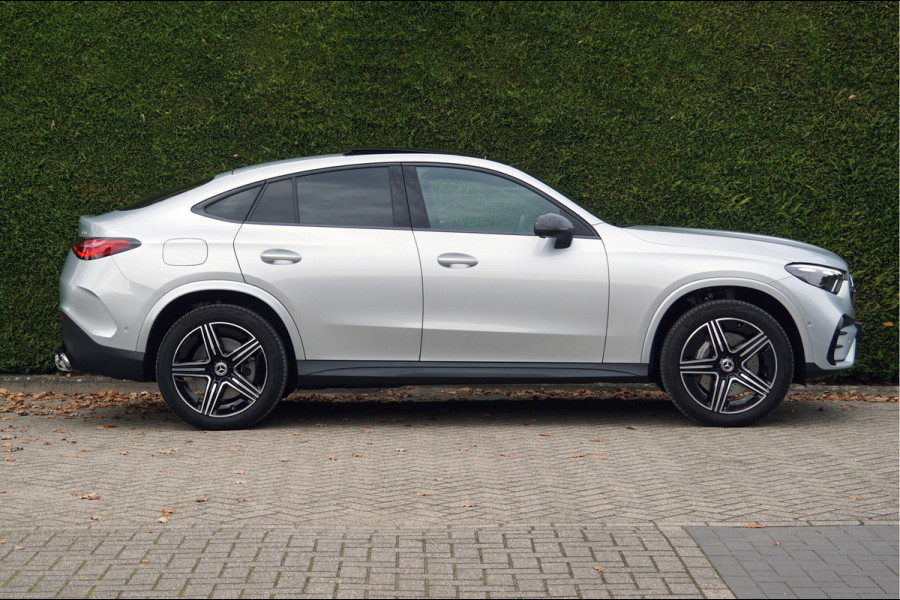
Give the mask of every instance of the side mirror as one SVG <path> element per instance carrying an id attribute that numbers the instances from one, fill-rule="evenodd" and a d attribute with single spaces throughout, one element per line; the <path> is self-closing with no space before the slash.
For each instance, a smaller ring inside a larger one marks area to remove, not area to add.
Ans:
<path id="1" fill-rule="evenodd" d="M 542 238 L 552 237 L 556 239 L 555 248 L 559 249 L 571 247 L 574 235 L 574 226 L 571 221 L 559 214 L 553 213 L 546 213 L 537 217 L 534 224 L 534 234 Z"/>

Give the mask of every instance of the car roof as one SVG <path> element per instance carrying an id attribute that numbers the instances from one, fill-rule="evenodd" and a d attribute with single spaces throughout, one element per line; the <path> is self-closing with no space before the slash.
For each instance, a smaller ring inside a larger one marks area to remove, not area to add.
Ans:
<path id="1" fill-rule="evenodd" d="M 211 182 L 184 194 L 184 202 L 191 202 L 268 179 L 299 174 L 307 171 L 363 165 L 414 163 L 430 163 L 472 167 L 503 174 L 530 185 L 559 200 L 589 223 L 598 223 L 600 219 L 541 181 L 514 167 L 482 158 L 454 154 L 392 149 L 357 149 L 344 153 L 286 159 L 242 167 L 216 175 Z"/>

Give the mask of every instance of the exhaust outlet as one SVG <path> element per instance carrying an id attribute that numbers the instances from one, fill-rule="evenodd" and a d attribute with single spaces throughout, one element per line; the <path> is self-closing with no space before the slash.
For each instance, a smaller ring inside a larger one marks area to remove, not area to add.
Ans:
<path id="1" fill-rule="evenodd" d="M 72 369 L 70 361 L 63 348 L 59 346 L 54 346 L 53 348 L 55 365 L 60 372 L 71 372 Z"/>

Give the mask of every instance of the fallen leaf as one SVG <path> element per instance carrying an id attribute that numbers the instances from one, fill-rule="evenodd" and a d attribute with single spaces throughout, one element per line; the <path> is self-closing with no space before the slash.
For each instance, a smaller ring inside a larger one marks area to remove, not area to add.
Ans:
<path id="1" fill-rule="evenodd" d="M 513 457 L 517 455 L 514 453 L 501 453 L 501 456 L 504 457 Z"/>
<path id="2" fill-rule="evenodd" d="M 890 322 L 885 322 L 884 321 L 883 326 L 887 327 L 891 327 L 894 326 L 894 323 L 889 321 Z"/>
<path id="3" fill-rule="evenodd" d="M 246 484 L 246 481 L 244 480 L 236 480 L 231 482 L 232 484 L 236 484 L 241 485 Z"/>
<path id="4" fill-rule="evenodd" d="M 351 455 L 354 457 L 363 457 L 363 454 L 356 452 Z"/>
<path id="5" fill-rule="evenodd" d="M 858 500 L 862 500 L 863 498 L 863 496 L 859 495 L 853 495 L 849 496 L 849 499 Z"/>
<path id="6" fill-rule="evenodd" d="M 539 436 L 544 437 L 552 437 L 553 434 L 547 433 L 540 433 Z"/>
<path id="7" fill-rule="evenodd" d="M 596 566 L 592 567 L 599 573 L 602 573 L 604 570 L 605 569 L 601 566 Z"/>
<path id="8" fill-rule="evenodd" d="M 167 523 L 168 521 L 169 520 L 165 517 L 160 517 L 155 521 L 158 523 Z"/>
<path id="9" fill-rule="evenodd" d="M 476 505 L 472 504 L 465 503 L 460 506 L 466 508 L 476 507 Z"/>
<path id="10" fill-rule="evenodd" d="M 199 498 L 195 498 L 195 502 L 200 503 L 206 502 L 209 499 L 206 497 L 197 497 Z"/>
<path id="11" fill-rule="evenodd" d="M 580 458 L 586 456 L 583 454 L 574 454 L 570 457 L 573 458 Z"/>
<path id="12" fill-rule="evenodd" d="M 765 528 L 765 526 L 761 524 L 757 523 L 749 523 L 744 526 L 744 528 Z"/>
<path id="13" fill-rule="evenodd" d="M 407 451 L 403 448 L 398 448 L 394 450 L 397 452 L 405 452 Z"/>
<path id="14" fill-rule="evenodd" d="M 781 544 L 780 542 L 776 541 L 772 544 L 776 546 L 780 546 Z"/>
<path id="15" fill-rule="evenodd" d="M 80 495 L 80 499 L 87 500 L 98 500 L 100 499 L 100 495 L 95 493 L 84 493 Z"/>
<path id="16" fill-rule="evenodd" d="M 637 430 L 638 428 L 637 426 L 631 425 L 626 428 L 633 430 Z"/>
<path id="17" fill-rule="evenodd" d="M 338 458 L 334 456 L 330 456 L 329 455 L 328 460 L 333 461 L 337 461 L 338 459 Z"/>
<path id="18" fill-rule="evenodd" d="M 597 456 L 599 457 L 595 457 L 599 460 L 606 460 L 609 458 L 606 456 Z"/>
<path id="19" fill-rule="evenodd" d="M 372 429 L 362 429 L 361 432 L 364 433 L 371 433 L 375 431 Z"/>
<path id="20" fill-rule="evenodd" d="M 236 499 L 236 502 L 241 503 L 245 502 L 245 498 L 241 497 Z"/>
<path id="21" fill-rule="evenodd" d="M 126 451 L 120 451 L 119 454 L 122 455 L 126 455 L 129 453 Z"/>
<path id="22" fill-rule="evenodd" d="M 414 495 L 419 496 L 432 496 L 432 494 L 428 493 L 420 492 L 418 492 Z"/>
<path id="23" fill-rule="evenodd" d="M 12 549 L 15 550 L 19 550 L 25 548 L 22 546 L 16 546 Z"/>
<path id="24" fill-rule="evenodd" d="M 140 563 L 149 563 L 150 561 L 150 559 L 146 558 L 144 558 L 140 560 Z"/>
<path id="25" fill-rule="evenodd" d="M 280 459 L 279 463 L 280 462 L 284 463 L 285 462 L 290 462 L 290 459 L 285 457 L 285 458 Z"/>
<path id="26" fill-rule="evenodd" d="M 94 514 L 96 515 L 92 515 L 91 518 L 93 520 L 101 520 L 103 519 L 102 515 L 98 514 Z"/>
<path id="27" fill-rule="evenodd" d="M 164 509 L 163 511 L 163 515 L 166 516 L 170 516 L 176 513 L 176 509 Z"/>
<path id="28" fill-rule="evenodd" d="M 592 439 L 591 442 L 595 442 L 599 443 L 601 442 L 605 442 L 605 440 L 603 439 Z"/>

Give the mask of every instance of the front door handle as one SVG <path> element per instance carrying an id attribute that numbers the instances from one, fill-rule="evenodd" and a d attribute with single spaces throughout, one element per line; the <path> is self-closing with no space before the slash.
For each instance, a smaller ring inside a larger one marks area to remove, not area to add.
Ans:
<path id="1" fill-rule="evenodd" d="M 281 249 L 269 249 L 261 253 L 261 259 L 263 262 L 275 265 L 282 265 L 291 264 L 299 262 L 302 258 L 300 255 L 292 251 Z"/>
<path id="2" fill-rule="evenodd" d="M 437 260 L 440 265 L 449 268 L 468 268 L 476 266 L 478 264 L 478 260 L 474 257 L 466 254 L 458 253 L 446 253 L 438 256 Z"/>

